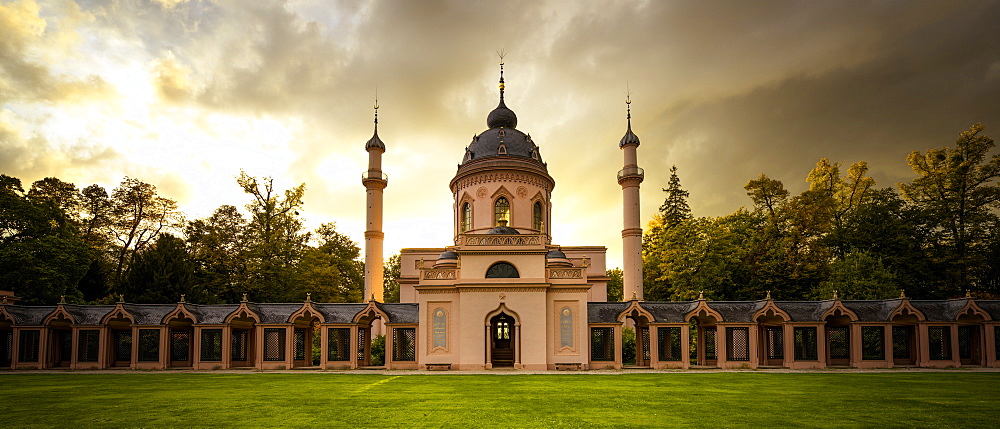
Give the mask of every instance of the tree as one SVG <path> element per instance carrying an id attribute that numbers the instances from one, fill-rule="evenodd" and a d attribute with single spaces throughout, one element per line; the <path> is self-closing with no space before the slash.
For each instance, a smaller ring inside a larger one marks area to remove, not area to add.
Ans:
<path id="1" fill-rule="evenodd" d="M 80 195 L 75 184 L 64 182 L 54 177 L 47 177 L 33 183 L 27 195 L 28 198 L 40 202 L 47 202 L 53 204 L 65 213 L 68 219 L 75 221 L 79 220 L 80 200 Z"/>
<path id="2" fill-rule="evenodd" d="M 672 166 L 670 170 L 671 174 L 669 180 L 667 188 L 662 189 L 667 195 L 663 204 L 659 207 L 659 211 L 664 220 L 664 224 L 667 228 L 671 228 L 681 222 L 691 218 L 691 211 L 687 203 L 689 192 L 681 188 L 676 166 Z"/>
<path id="3" fill-rule="evenodd" d="M 62 295 L 72 302 L 82 301 L 82 295 L 76 287 L 89 265 L 85 245 L 78 237 L 74 226 L 60 206 L 44 199 L 27 198 L 19 179 L 0 174 L 0 289 L 10 290 L 22 297 L 25 304 L 54 304 Z"/>
<path id="4" fill-rule="evenodd" d="M 761 174 L 758 179 L 750 180 L 744 187 L 748 195 L 754 203 L 755 209 L 766 213 L 773 218 L 786 202 L 788 197 L 789 193 L 784 187 L 781 181 L 768 178 L 765 174 Z"/>
<path id="5" fill-rule="evenodd" d="M 254 198 L 246 207 L 250 214 L 250 219 L 246 230 L 248 281 L 247 289 L 253 300 L 264 302 L 273 301 L 295 287 L 296 265 L 306 250 L 309 234 L 303 231 L 302 221 L 298 217 L 298 210 L 303 204 L 302 200 L 305 190 L 305 183 L 282 193 L 278 192 L 274 187 L 273 179 L 252 177 L 241 171 L 236 181 L 245 192 Z"/>
<path id="6" fill-rule="evenodd" d="M 126 177 L 120 185 L 112 192 L 108 226 L 109 234 L 114 240 L 116 259 L 113 277 L 116 284 L 120 282 L 123 274 L 137 253 L 156 240 L 161 233 L 179 224 L 181 217 L 174 201 L 157 195 L 155 186 L 135 179 Z"/>
<path id="7" fill-rule="evenodd" d="M 108 244 L 106 232 L 111 220 L 112 203 L 106 190 L 101 186 L 94 184 L 83 189 L 80 193 L 79 197 L 81 213 L 81 237 L 90 244 L 103 246 Z"/>
<path id="8" fill-rule="evenodd" d="M 398 281 L 401 270 L 401 259 L 399 254 L 395 254 L 385 261 L 383 269 L 384 273 L 383 285 L 384 301 L 388 303 L 396 303 L 400 302 L 400 285 Z"/>
<path id="9" fill-rule="evenodd" d="M 976 124 L 958 136 L 955 148 L 930 149 L 923 153 L 914 150 L 908 157 L 909 164 L 918 177 L 911 182 L 900 184 L 904 198 L 924 212 L 928 227 L 939 246 L 935 252 L 935 258 L 951 267 L 946 294 L 953 296 L 960 294 L 965 288 L 979 288 L 983 280 L 978 274 L 979 268 L 985 266 L 986 247 L 992 235 L 997 234 L 994 227 L 998 219 L 994 210 L 1000 202 L 1000 186 L 996 183 L 1000 175 L 1000 154 L 989 155 L 994 146 L 993 139 L 981 134 L 986 128 L 981 124 Z"/>
<path id="10" fill-rule="evenodd" d="M 833 262 L 830 267 L 830 274 L 827 280 L 822 281 L 811 293 L 811 298 L 819 300 L 830 299 L 836 292 L 840 299 L 851 300 L 879 300 L 892 298 L 898 296 L 900 291 L 895 275 L 883 265 L 881 260 L 865 252 L 853 252 L 842 258 Z"/>
<path id="11" fill-rule="evenodd" d="M 245 233 L 248 223 L 235 206 L 223 205 L 216 209 L 210 217 L 189 222 L 186 227 L 187 243 L 195 269 L 195 279 L 210 293 L 223 302 L 238 302 L 242 294 L 247 291 L 247 248 Z"/>
<path id="12" fill-rule="evenodd" d="M 606 270 L 606 275 L 609 279 L 607 283 L 607 300 L 610 302 L 619 302 L 623 301 L 623 271 L 619 268 Z"/>
<path id="13" fill-rule="evenodd" d="M 194 272 L 195 267 L 191 260 L 183 240 L 167 233 L 159 235 L 155 243 L 138 252 L 124 277 L 122 291 L 130 302 L 143 303 L 162 303 L 175 302 L 185 295 L 188 301 L 199 303 L 215 303 L 214 297 L 205 290 L 203 286 L 195 283 Z"/>
<path id="14" fill-rule="evenodd" d="M 360 247 L 347 236 L 336 231 L 336 223 L 326 223 L 317 228 L 316 233 L 319 245 L 306 249 L 298 268 L 298 279 L 293 289 L 291 299 L 298 295 L 305 297 L 305 293 L 312 293 L 315 300 L 327 302 L 362 302 L 364 285 L 363 272 L 363 263 L 358 259 L 360 255 Z"/>

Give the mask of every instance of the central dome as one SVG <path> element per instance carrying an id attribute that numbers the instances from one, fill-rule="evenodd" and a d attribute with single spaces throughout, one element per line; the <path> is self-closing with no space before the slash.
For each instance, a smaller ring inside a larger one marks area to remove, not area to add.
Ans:
<path id="1" fill-rule="evenodd" d="M 473 137 L 472 142 L 467 146 L 465 155 L 462 162 L 464 164 L 476 160 L 495 157 L 509 157 L 529 159 L 543 164 L 538 148 L 533 141 L 530 135 L 516 129 L 517 117 L 515 113 L 506 106 L 501 95 L 500 104 L 488 114 L 487 123 L 489 129 Z"/>

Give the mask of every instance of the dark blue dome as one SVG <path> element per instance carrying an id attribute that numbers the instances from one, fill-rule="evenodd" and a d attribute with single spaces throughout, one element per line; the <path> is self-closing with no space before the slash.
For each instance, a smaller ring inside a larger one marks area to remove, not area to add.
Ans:
<path id="1" fill-rule="evenodd" d="M 515 229 L 510 227 L 504 226 L 498 226 L 493 228 L 492 228 L 485 233 L 487 234 L 510 235 L 521 234 Z"/>

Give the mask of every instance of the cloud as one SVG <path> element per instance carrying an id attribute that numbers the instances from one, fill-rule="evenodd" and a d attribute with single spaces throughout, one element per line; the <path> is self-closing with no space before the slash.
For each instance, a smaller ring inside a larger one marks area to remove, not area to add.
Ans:
<path id="1" fill-rule="evenodd" d="M 321 221 L 334 220 L 360 242 L 365 198 L 357 176 L 365 167 L 363 144 L 372 135 L 372 99 L 377 86 L 381 101 L 379 132 L 388 147 L 383 166 L 391 181 L 386 193 L 387 250 L 393 246 L 438 246 L 450 243 L 452 220 L 448 183 L 472 135 L 484 131 L 486 114 L 497 104 L 497 49 L 506 49 L 506 102 L 518 115 L 521 130 L 531 133 L 558 184 L 553 197 L 559 243 L 606 245 L 618 253 L 620 188 L 613 178 L 622 161 L 617 144 L 625 130 L 624 93 L 627 82 L 633 91 L 632 126 L 642 141 L 639 163 L 647 171 L 642 193 L 643 217 L 649 218 L 660 204 L 670 165 L 678 165 L 696 215 L 723 215 L 749 203 L 741 186 L 764 171 L 795 190 L 820 156 L 845 163 L 866 159 L 881 187 L 911 177 L 904 156 L 911 150 L 950 145 L 957 133 L 977 121 L 995 127 L 1000 113 L 1000 41 L 991 33 L 1000 16 L 1000 4 L 988 2 L 770 2 L 766 3 L 541 1 L 471 2 L 463 0 L 418 2 L 165 0 L 157 2 L 57 2 L 40 7 L 30 0 L 0 4 L 0 95 L 10 127 L 0 144 L 6 162 L 0 168 L 27 172 L 9 159 L 25 160 L 35 173 L 110 176 L 129 174 L 148 181 L 162 180 L 161 189 L 207 215 L 206 204 L 240 204 L 243 197 L 231 181 L 239 168 L 307 186 L 307 217 Z M 94 161 L 74 167 L 62 162 L 63 151 Z M 123 161 L 116 171 L 101 159 L 104 152 Z M 113 100 L 102 99 L 101 91 L 114 93 Z M 92 103 L 88 110 L 67 105 Z"/>
<path id="2" fill-rule="evenodd" d="M 109 87 L 98 75 L 74 76 L 68 73 L 57 73 L 45 61 L 61 55 L 69 55 L 75 41 L 74 26 L 85 19 L 74 3 L 62 4 L 62 18 L 41 18 L 38 4 L 31 0 L 21 0 L 0 5 L 0 101 L 8 102 L 22 100 L 48 102 L 78 102 L 89 98 L 107 96 Z"/>

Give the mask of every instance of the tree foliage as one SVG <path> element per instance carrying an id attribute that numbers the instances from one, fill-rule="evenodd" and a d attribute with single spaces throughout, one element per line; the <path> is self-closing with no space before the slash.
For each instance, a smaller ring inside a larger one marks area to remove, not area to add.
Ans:
<path id="1" fill-rule="evenodd" d="M 769 290 L 776 299 L 828 299 L 836 289 L 842 298 L 879 299 L 894 296 L 905 287 L 909 296 L 926 299 L 957 297 L 967 288 L 993 297 L 1000 291 L 995 272 L 1000 272 L 1000 220 L 996 214 L 1000 204 L 1000 155 L 991 154 L 994 144 L 979 123 L 959 136 L 956 147 L 913 152 L 907 159 L 917 176 L 912 182 L 900 184 L 901 194 L 892 188 L 877 188 L 866 161 L 858 161 L 842 172 L 842 165 L 822 157 L 806 177 L 809 188 L 793 196 L 782 183 L 763 174 L 747 183 L 745 187 L 754 209 L 716 218 L 693 218 L 671 223 L 660 212 L 651 221 L 643 243 L 644 284 L 647 299 L 679 300 L 692 299 L 702 292 L 712 299 L 759 299 Z"/>

